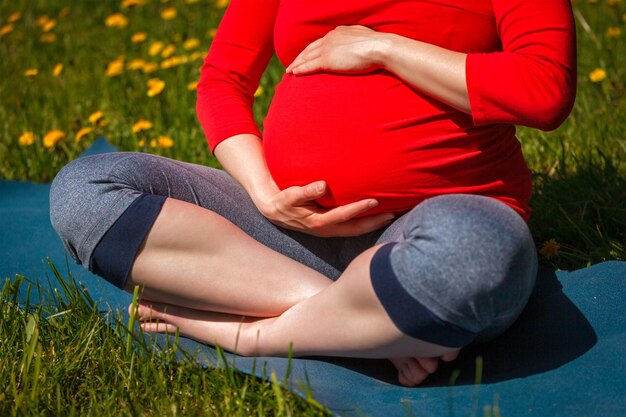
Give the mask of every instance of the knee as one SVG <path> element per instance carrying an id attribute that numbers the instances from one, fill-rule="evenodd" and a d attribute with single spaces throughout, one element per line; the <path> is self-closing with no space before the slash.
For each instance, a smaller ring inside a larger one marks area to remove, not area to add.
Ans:
<path id="1" fill-rule="evenodd" d="M 408 222 L 404 241 L 396 245 L 390 256 L 394 272 L 407 292 L 437 318 L 455 327 L 474 334 L 478 340 L 492 337 L 509 327 L 521 312 L 527 301 L 534 286 L 537 269 L 537 256 L 533 241 L 527 226 L 520 216 L 502 203 L 485 197 L 469 196 L 447 196 L 427 201 L 425 207 L 411 214 Z"/>
<path id="2" fill-rule="evenodd" d="M 112 153 L 81 157 L 71 162 L 61 169 L 52 181 L 49 198 L 50 204 L 50 220 L 53 227 L 62 240 L 67 250 L 76 262 L 81 263 L 86 266 L 88 262 L 81 250 L 80 246 L 92 229 L 92 227 L 102 216 L 102 209 L 118 198 L 113 194 L 121 188 L 111 178 L 111 169 L 127 156 L 122 153 Z"/>

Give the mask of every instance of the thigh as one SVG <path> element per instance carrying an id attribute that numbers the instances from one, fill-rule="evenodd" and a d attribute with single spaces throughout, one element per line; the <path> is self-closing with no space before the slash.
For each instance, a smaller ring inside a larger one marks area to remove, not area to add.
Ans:
<path id="1" fill-rule="evenodd" d="M 337 249 L 342 243 L 340 239 L 328 240 L 283 229 L 274 225 L 261 215 L 244 189 L 226 172 L 208 167 L 175 160 L 151 154 L 128 152 L 119 152 L 89 156 L 77 159 L 61 170 L 53 182 L 51 190 L 51 218 L 53 225 L 63 240 L 68 250 L 77 261 L 88 267 L 93 250 L 102 237 L 136 198 L 143 194 L 154 194 L 189 202 L 213 211 L 236 225 L 247 234 L 263 244 L 336 280 L 341 272 Z M 220 238 L 207 235 L 207 239 Z"/>

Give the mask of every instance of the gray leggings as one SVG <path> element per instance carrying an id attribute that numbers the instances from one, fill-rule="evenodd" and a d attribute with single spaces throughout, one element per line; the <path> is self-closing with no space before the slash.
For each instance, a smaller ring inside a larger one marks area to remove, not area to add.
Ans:
<path id="1" fill-rule="evenodd" d="M 426 200 L 399 218 L 386 229 L 351 238 L 320 238 L 275 226 L 260 214 L 243 188 L 224 171 L 147 154 L 118 152 L 78 158 L 62 169 L 53 181 L 50 194 L 51 222 L 74 260 L 91 270 L 95 269 L 94 253 L 107 241 L 109 230 L 124 224 L 132 225 L 141 218 L 136 207 L 132 218 L 129 207 L 142 196 L 162 196 L 187 201 L 217 213 L 233 223 L 257 241 L 335 280 L 357 255 L 376 244 L 385 243 L 374 256 L 370 268 L 373 286 L 382 304 L 397 327 L 410 336 L 446 346 L 456 347 L 491 338 L 505 330 L 521 312 L 533 288 L 537 269 L 536 251 L 527 225 L 514 210 L 494 199 L 475 195 L 444 195 Z M 127 248 L 105 260 L 134 259 L 136 249 Z M 140 243 L 149 231 L 150 223 L 142 230 L 130 227 L 126 229 Z M 125 246 L 107 242 L 108 252 Z"/>

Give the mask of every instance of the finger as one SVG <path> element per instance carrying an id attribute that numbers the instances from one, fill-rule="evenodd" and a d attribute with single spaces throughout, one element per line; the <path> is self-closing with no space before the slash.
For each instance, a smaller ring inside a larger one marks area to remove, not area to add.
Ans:
<path id="1" fill-rule="evenodd" d="M 325 181 L 318 181 L 302 186 L 295 186 L 287 188 L 281 192 L 283 203 L 289 207 L 297 206 L 303 203 L 305 203 L 319 198 L 326 193 L 326 185 Z"/>
<path id="2" fill-rule="evenodd" d="M 307 46 L 304 50 L 301 51 L 298 55 L 287 68 L 285 71 L 290 72 L 292 68 L 299 65 L 305 61 L 309 57 L 311 52 L 316 50 L 321 47 L 322 43 L 322 37 Z"/>
<path id="3" fill-rule="evenodd" d="M 320 215 L 318 220 L 328 224 L 336 224 L 346 222 L 358 215 L 363 213 L 377 206 L 378 205 L 378 201 L 374 199 L 366 199 L 334 208 Z"/>
<path id="4" fill-rule="evenodd" d="M 305 49 L 305 51 L 308 50 L 315 49 L 322 45 L 324 37 L 323 37 L 321 38 L 320 38 L 308 45 Z"/>
<path id="5" fill-rule="evenodd" d="M 295 75 L 302 74 L 311 73 L 319 71 L 323 69 L 323 65 L 322 60 L 320 54 L 320 57 L 310 60 L 305 61 L 291 69 L 291 73 Z"/>
<path id="6" fill-rule="evenodd" d="M 303 57 L 308 60 L 316 58 L 320 56 L 322 52 L 322 46 L 321 44 L 317 46 L 312 48 L 308 48 L 300 55 Z"/>
<path id="7" fill-rule="evenodd" d="M 393 215 L 388 213 L 375 215 L 336 224 L 324 224 L 318 221 L 313 226 L 314 234 L 321 237 L 331 237 L 335 236 L 340 237 L 345 237 L 358 236 L 373 231 L 390 224 L 393 220 Z"/>

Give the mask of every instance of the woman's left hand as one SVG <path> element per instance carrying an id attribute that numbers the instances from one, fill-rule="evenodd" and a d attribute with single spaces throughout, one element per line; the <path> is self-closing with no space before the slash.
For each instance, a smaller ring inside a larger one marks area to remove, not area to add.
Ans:
<path id="1" fill-rule="evenodd" d="M 296 75 L 324 71 L 347 73 L 364 73 L 373 71 L 381 67 L 377 59 L 379 49 L 383 45 L 382 34 L 364 26 L 355 25 L 353 26 L 340 26 L 332 30 L 323 37 L 315 41 L 306 47 L 287 68 L 286 72 Z"/>

